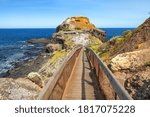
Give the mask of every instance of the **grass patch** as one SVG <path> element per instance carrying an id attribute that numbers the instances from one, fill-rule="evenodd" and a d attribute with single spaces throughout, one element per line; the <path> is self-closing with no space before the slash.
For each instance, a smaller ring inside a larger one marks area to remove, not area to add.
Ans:
<path id="1" fill-rule="evenodd" d="M 100 58 L 109 58 L 110 56 L 109 52 L 101 52 L 99 55 Z"/>
<path id="2" fill-rule="evenodd" d="M 52 57 L 50 61 L 51 64 L 55 62 L 58 58 L 62 58 L 68 53 L 66 51 L 62 50 L 60 51 L 56 51 Z"/>
<path id="3" fill-rule="evenodd" d="M 89 45 L 89 47 L 93 49 L 97 54 L 99 51 L 100 46 L 103 44 L 101 40 L 91 35 L 89 35 L 89 38 L 91 41 Z"/>
<path id="4" fill-rule="evenodd" d="M 103 44 L 101 40 L 95 37 L 96 36 L 89 35 L 89 39 L 91 39 L 93 44 L 97 44 L 102 45 Z"/>
<path id="5" fill-rule="evenodd" d="M 93 49 L 96 53 L 100 51 L 99 50 L 100 45 L 98 44 L 91 44 L 89 47 Z"/>
<path id="6" fill-rule="evenodd" d="M 120 43 L 124 42 L 125 38 L 122 36 L 116 36 L 114 37 L 113 37 L 107 42 L 111 45 L 122 44 Z"/>
<path id="7" fill-rule="evenodd" d="M 80 27 L 76 27 L 75 30 L 81 30 L 81 28 Z"/>

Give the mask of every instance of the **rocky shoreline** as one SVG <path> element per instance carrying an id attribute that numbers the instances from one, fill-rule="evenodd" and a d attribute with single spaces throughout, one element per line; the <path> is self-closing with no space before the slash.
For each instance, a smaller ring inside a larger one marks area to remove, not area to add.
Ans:
<path id="1" fill-rule="evenodd" d="M 15 100 L 17 99 L 21 100 L 26 99 L 36 99 L 38 96 L 41 90 L 46 84 L 50 78 L 59 66 L 64 59 L 65 56 L 61 57 L 54 62 L 53 64 L 51 63 L 50 62 L 54 55 L 53 55 L 49 53 L 42 52 L 34 59 L 30 59 L 26 61 L 21 62 L 16 64 L 15 68 L 14 68 L 3 74 L 3 77 L 0 77 L 0 99 L 11 99 Z"/>
<path id="2" fill-rule="evenodd" d="M 49 55 L 42 55 L 41 51 L 40 53 L 36 58 L 27 60 L 20 62 L 16 63 L 13 69 L 9 70 L 5 73 L 4 72 L 2 77 L 12 78 L 16 78 L 23 77 L 27 76 L 31 71 L 36 72 L 41 68 L 42 64 L 46 63 L 48 61 L 49 57 Z"/>
<path id="3" fill-rule="evenodd" d="M 21 63 L 17 63 L 17 64 L 14 69 L 10 70 L 4 75 L 6 77 L 0 78 L 0 99 L 36 99 L 40 91 L 46 84 L 53 75 L 53 74 L 61 64 L 68 55 L 70 51 L 74 48 L 79 45 L 101 44 L 105 39 L 105 32 L 97 28 L 92 24 L 90 23 L 88 18 L 82 16 L 78 16 L 76 17 L 71 17 L 65 20 L 62 24 L 57 27 L 57 30 L 50 39 L 41 38 L 39 39 L 33 39 L 26 41 L 29 43 L 33 44 L 37 44 L 41 43 L 45 45 L 42 52 L 41 52 L 37 58 L 31 60 L 25 61 Z M 33 88 L 37 89 L 33 93 Z M 18 93 L 14 93 L 16 92 L 16 89 Z"/>

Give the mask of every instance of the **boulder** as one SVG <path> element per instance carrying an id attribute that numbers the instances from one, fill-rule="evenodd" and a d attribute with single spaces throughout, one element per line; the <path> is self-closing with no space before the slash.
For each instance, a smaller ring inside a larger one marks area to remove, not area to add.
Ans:
<path id="1" fill-rule="evenodd" d="M 40 75 L 36 72 L 32 72 L 28 74 L 27 78 L 42 88 L 44 84 Z"/>
<path id="2" fill-rule="evenodd" d="M 110 65 L 111 70 L 115 71 L 124 70 L 133 70 L 138 68 L 139 67 L 143 66 L 150 61 L 150 47 L 149 49 L 145 49 L 137 51 L 122 53 L 124 54 L 120 54 L 115 57 L 111 60 Z"/>
<path id="3" fill-rule="evenodd" d="M 51 53 L 55 51 L 63 49 L 63 45 L 61 44 L 48 44 L 47 46 L 46 44 L 45 50 L 47 53 Z"/>

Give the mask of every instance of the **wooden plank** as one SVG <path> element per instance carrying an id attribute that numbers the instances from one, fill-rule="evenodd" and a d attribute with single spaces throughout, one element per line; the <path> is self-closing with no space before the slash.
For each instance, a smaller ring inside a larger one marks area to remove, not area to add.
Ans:
<path id="1" fill-rule="evenodd" d="M 80 100 L 85 99 L 83 100 L 87 99 L 91 100 L 100 99 L 104 99 L 100 92 L 99 87 L 96 82 L 96 76 L 92 70 L 92 69 L 86 56 L 84 53 L 81 53 L 77 62 L 76 63 L 71 75 L 66 86 L 62 99 L 65 100 Z"/>

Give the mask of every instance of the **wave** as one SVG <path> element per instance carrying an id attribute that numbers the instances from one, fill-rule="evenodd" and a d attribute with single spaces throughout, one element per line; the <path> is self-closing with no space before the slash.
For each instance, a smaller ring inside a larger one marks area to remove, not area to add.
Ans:
<path id="1" fill-rule="evenodd" d="M 25 61 L 26 60 L 32 59 L 36 57 L 37 57 L 37 56 L 42 49 L 43 48 L 38 46 L 36 47 L 35 45 L 24 43 L 25 44 L 15 45 L 10 45 L 4 46 L 0 46 L 0 74 L 5 73 L 9 70 L 14 68 L 16 64 L 16 63 Z"/>

